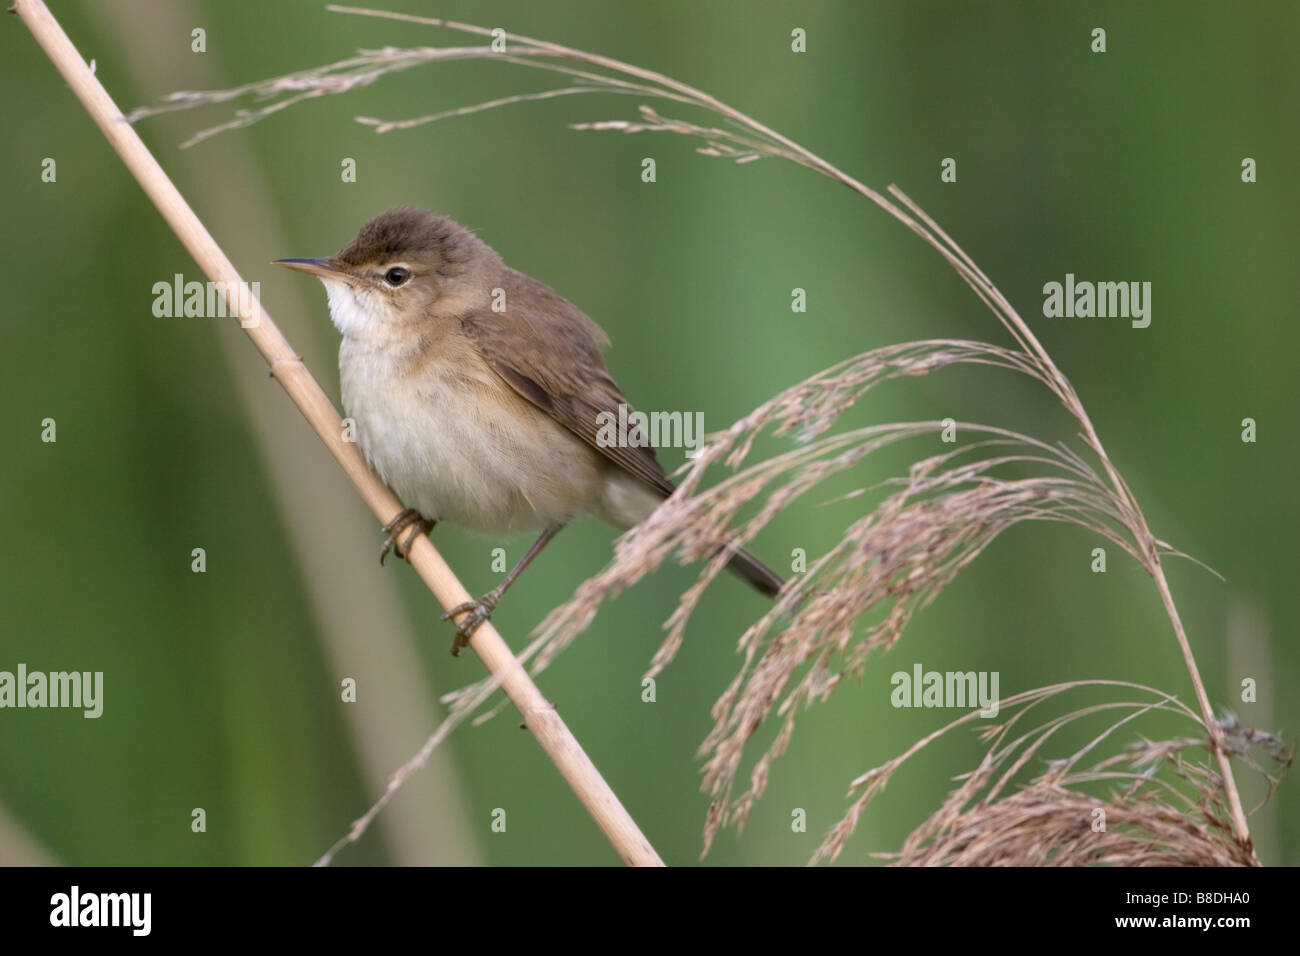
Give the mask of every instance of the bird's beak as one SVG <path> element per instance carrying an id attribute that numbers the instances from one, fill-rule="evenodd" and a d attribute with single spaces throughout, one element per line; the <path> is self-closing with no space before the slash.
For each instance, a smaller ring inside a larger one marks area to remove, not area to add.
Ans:
<path id="1" fill-rule="evenodd" d="M 286 258 L 272 261 L 273 263 L 291 270 L 311 274 L 323 279 L 341 280 L 358 285 L 365 284 L 361 279 L 348 271 L 332 258 Z"/>

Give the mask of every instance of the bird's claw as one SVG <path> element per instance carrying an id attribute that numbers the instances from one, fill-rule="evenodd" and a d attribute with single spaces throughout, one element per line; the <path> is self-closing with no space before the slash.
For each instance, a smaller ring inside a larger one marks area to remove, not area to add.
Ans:
<path id="1" fill-rule="evenodd" d="M 441 615 L 443 620 L 449 620 L 461 614 L 465 615 L 457 624 L 457 628 L 451 651 L 453 656 L 458 656 L 461 649 L 468 644 L 476 629 L 490 619 L 496 605 L 496 596 L 490 592 L 478 600 L 463 603 Z"/>
<path id="2" fill-rule="evenodd" d="M 417 510 L 408 508 L 402 511 L 381 529 L 389 534 L 381 547 L 380 562 L 382 567 L 389 552 L 394 550 L 400 558 L 405 559 L 416 537 L 433 529 L 434 522 L 424 518 Z M 400 535 L 409 527 L 417 528 L 408 537 L 404 543 L 398 540 Z"/>

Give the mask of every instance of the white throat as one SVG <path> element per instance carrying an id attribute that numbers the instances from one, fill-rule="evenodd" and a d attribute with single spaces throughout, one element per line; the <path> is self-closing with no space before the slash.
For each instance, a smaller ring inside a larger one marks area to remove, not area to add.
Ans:
<path id="1" fill-rule="evenodd" d="M 331 318 L 337 329 L 346 337 L 357 337 L 383 323 L 386 317 L 380 312 L 386 312 L 389 306 L 382 296 L 376 295 L 368 289 L 361 289 L 343 280 L 321 278 L 326 290 Z"/>

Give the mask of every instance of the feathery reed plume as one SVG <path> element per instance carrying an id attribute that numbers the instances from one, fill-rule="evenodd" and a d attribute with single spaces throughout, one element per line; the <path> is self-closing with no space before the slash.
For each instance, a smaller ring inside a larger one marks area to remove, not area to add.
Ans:
<path id="1" fill-rule="evenodd" d="M 1074 681 L 1021 694 L 1003 702 L 1004 721 L 995 725 L 980 724 L 980 735 L 993 743 L 981 762 L 935 813 L 909 836 L 898 854 L 881 854 L 902 866 L 1093 865 L 1140 866 L 1256 866 L 1253 854 L 1234 838 L 1219 776 L 1204 761 L 1184 758 L 1187 751 L 1210 748 L 1204 736 L 1137 742 L 1085 766 L 1082 762 L 1128 725 L 1154 709 L 1175 714 L 1201 727 L 1199 715 L 1174 698 L 1144 685 L 1118 681 Z M 836 858 L 858 817 L 907 759 L 958 726 L 974 723 L 978 715 L 970 713 L 927 736 L 898 757 L 858 777 L 851 786 L 861 794 L 817 850 L 812 863 Z M 1269 781 L 1270 791 L 1279 781 L 1253 758 L 1257 749 L 1285 772 L 1295 753 L 1273 735 L 1244 729 L 1229 714 L 1219 722 L 1231 751 Z M 1046 761 L 1046 769 L 1016 791 L 1003 795 L 1026 765 L 1039 756 L 1054 736 L 1075 723 L 1116 713 L 1120 715 L 1071 756 Z M 1055 698 L 1088 687 L 1138 692 L 1145 699 L 1109 701 L 1076 709 L 1012 736 L 1031 711 Z M 1112 789 L 1103 796 L 1089 791 L 1104 785 Z"/>
<path id="2" fill-rule="evenodd" d="M 1185 710 L 1205 731 L 1168 754 L 1203 745 L 1213 756 L 1218 771 L 1196 770 L 1221 812 L 1203 817 L 1226 820 L 1223 845 L 1168 850 L 1178 859 L 1253 861 L 1249 831 L 1228 758 L 1238 750 L 1233 726 L 1215 718 L 1161 563 L 1164 556 L 1185 556 L 1152 534 L 1134 496 L 1109 457 L 1075 389 L 1004 295 L 947 234 L 896 186 L 878 193 L 798 144 L 710 95 L 662 74 L 559 44 L 454 21 L 332 5 L 330 11 L 435 26 L 494 39 L 489 46 L 365 49 L 347 60 L 226 91 L 174 93 L 162 106 L 134 111 L 131 119 L 249 95 L 269 102 L 199 134 L 189 142 L 258 121 L 298 101 L 357 89 L 393 72 L 444 60 L 489 59 L 565 76 L 568 86 L 511 96 L 405 120 L 357 119 L 382 133 L 532 100 L 596 92 L 640 96 L 721 117 L 720 126 L 665 115 L 650 105 L 639 105 L 637 118 L 573 124 L 572 129 L 629 133 L 667 132 L 698 141 L 701 155 L 744 163 L 767 157 L 789 160 L 850 188 L 897 219 L 943 257 L 999 320 L 1015 347 L 959 339 L 914 342 L 871 350 L 786 390 L 719 435 L 689 464 L 677 494 L 617 544 L 614 559 L 540 625 L 533 670 L 540 671 L 588 625 L 604 601 L 673 557 L 704 563 L 698 579 L 682 596 L 648 672 L 654 675 L 672 660 L 703 591 L 726 564 L 730 548 L 747 543 L 777 514 L 829 478 L 844 473 L 881 448 L 938 431 L 938 422 L 892 423 L 826 436 L 837 417 L 868 389 L 890 379 L 926 374 L 956 364 L 979 364 L 1018 371 L 1040 382 L 1076 420 L 1088 459 L 1065 445 L 982 424 L 956 425 L 978 439 L 952 451 L 923 458 L 878 489 L 895 489 L 784 588 L 775 606 L 740 637 L 741 669 L 713 707 L 714 726 L 702 745 L 705 789 L 712 795 L 704 848 L 723 823 L 743 824 L 775 761 L 792 739 L 797 708 L 827 697 L 845 676 L 860 675 L 871 652 L 892 647 L 911 618 L 1006 528 L 1029 519 L 1065 522 L 1088 528 L 1125 550 L 1152 576 L 1196 695 L 1197 711 Z M 1148 813 L 1137 790 L 1113 809 L 1124 819 L 1128 842 L 1073 840 L 1079 807 L 1048 800 L 1059 781 L 1047 774 L 1014 798 L 980 806 L 983 818 L 951 802 L 907 843 L 905 859 L 946 861 L 1033 859 L 1151 861 L 1168 846 L 1173 817 Z M 733 793 L 750 735 L 773 714 L 783 720 L 774 742 L 755 762 L 745 791 Z M 1029 814 L 1047 799 L 1051 812 L 1034 817 L 1038 831 L 1016 830 L 1016 842 L 997 844 L 991 813 Z M 765 430 L 801 440 L 790 452 L 743 467 L 756 437 Z M 857 802 L 815 859 L 838 854 L 865 801 Z M 715 465 L 735 472 L 702 492 L 705 472 Z M 462 703 L 479 697 L 482 683 L 453 696 Z M 756 504 L 758 513 L 741 523 L 740 511 Z"/>

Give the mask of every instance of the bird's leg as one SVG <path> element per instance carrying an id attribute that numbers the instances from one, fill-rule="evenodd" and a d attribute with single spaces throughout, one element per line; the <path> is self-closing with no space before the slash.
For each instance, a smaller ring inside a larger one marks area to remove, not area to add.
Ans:
<path id="1" fill-rule="evenodd" d="M 441 616 L 444 621 L 463 613 L 467 615 L 458 622 L 456 634 L 451 651 L 453 656 L 458 656 L 460 649 L 468 643 L 475 630 L 484 622 L 490 619 L 492 613 L 502 596 L 520 574 L 558 532 L 561 526 L 556 526 L 545 529 L 535 543 L 519 562 L 506 576 L 499 585 L 475 601 L 463 603 Z"/>
<path id="2" fill-rule="evenodd" d="M 437 523 L 433 520 L 427 519 L 414 509 L 406 508 L 381 529 L 389 534 L 382 545 L 379 564 L 383 565 L 388 552 L 395 550 L 399 557 L 405 559 L 417 535 L 428 533 Z M 411 527 L 415 528 L 403 544 L 398 539 L 404 530 Z"/>

